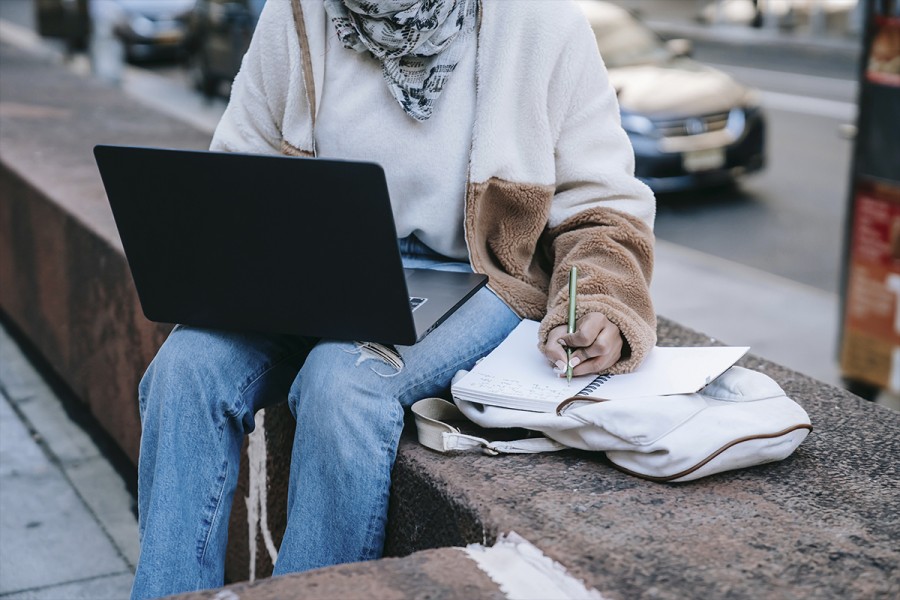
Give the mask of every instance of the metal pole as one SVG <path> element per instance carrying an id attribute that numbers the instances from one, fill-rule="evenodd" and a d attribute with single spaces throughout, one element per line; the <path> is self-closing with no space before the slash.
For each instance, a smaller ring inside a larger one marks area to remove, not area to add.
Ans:
<path id="1" fill-rule="evenodd" d="M 124 47 L 121 41 L 115 35 L 113 30 L 118 8 L 116 4 L 107 0 L 92 0 L 90 4 L 90 16 L 92 23 L 92 34 L 90 38 L 89 52 L 92 72 L 97 78 L 114 85 L 120 85 L 124 68 Z"/>
<path id="2" fill-rule="evenodd" d="M 827 17 L 822 0 L 816 0 L 811 8 L 810 19 L 810 33 L 813 37 L 827 34 Z"/>
<path id="3" fill-rule="evenodd" d="M 763 20 L 762 18 L 763 27 L 768 30 L 776 30 L 779 26 L 779 17 L 774 6 L 774 3 L 770 0 L 762 0 Z"/>

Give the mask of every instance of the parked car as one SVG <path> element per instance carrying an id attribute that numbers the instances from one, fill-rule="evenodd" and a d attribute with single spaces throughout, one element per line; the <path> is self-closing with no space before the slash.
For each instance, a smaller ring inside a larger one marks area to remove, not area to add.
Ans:
<path id="1" fill-rule="evenodd" d="M 83 50 L 87 48 L 90 29 L 90 21 L 88 11 L 88 0 L 36 0 L 33 4 L 38 33 L 42 36 L 61 39 L 70 52 Z"/>
<path id="2" fill-rule="evenodd" d="M 112 0 L 111 17 L 114 25 L 113 32 L 124 44 L 126 58 L 131 61 L 161 58 L 182 58 L 186 56 L 189 42 L 189 32 L 188 21 L 195 0 Z M 93 4 L 99 0 L 92 0 Z"/>
<path id="3" fill-rule="evenodd" d="M 131 61 L 158 58 L 180 58 L 184 56 L 188 47 L 188 19 L 195 0 L 37 0 L 35 5 L 39 33 L 44 36 L 63 38 L 70 50 L 86 50 L 91 35 L 114 35 L 123 43 L 125 57 Z"/>
<path id="4" fill-rule="evenodd" d="M 765 120 L 756 91 L 745 87 L 723 72 L 689 58 L 691 43 L 685 39 L 665 42 L 630 12 L 614 4 L 597 0 L 579 0 L 590 22 L 619 101 L 623 127 L 630 137 L 636 156 L 636 175 L 655 191 L 660 192 L 726 184 L 736 181 L 740 176 L 762 169 L 765 163 Z"/>
<path id="5" fill-rule="evenodd" d="M 190 60 L 192 75 L 196 88 L 208 97 L 226 93 L 228 87 L 239 70 L 243 56 L 247 49 L 265 0 L 197 0 L 190 17 L 190 26 L 192 42 Z"/>

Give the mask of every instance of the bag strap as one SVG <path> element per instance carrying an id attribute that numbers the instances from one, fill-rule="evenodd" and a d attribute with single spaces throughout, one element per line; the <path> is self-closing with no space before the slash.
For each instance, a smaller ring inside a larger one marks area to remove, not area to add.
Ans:
<path id="1" fill-rule="evenodd" d="M 310 55 L 308 38 L 306 33 L 305 22 L 300 0 L 291 0 L 294 22 L 301 51 L 301 65 L 307 101 L 310 109 L 311 129 L 311 139 L 313 156 L 317 154 L 315 143 L 315 131 L 317 107 L 316 106 L 315 83 Z"/>
<path id="2" fill-rule="evenodd" d="M 462 433 L 460 429 L 446 422 L 454 420 L 468 420 L 454 404 L 440 398 L 425 398 L 414 403 L 411 408 L 415 418 L 419 442 L 425 446 L 442 453 L 480 449 L 484 454 L 492 456 L 499 454 L 528 454 L 563 450 L 568 447 L 545 437 L 540 437 L 509 441 L 493 441 L 476 436 Z"/>

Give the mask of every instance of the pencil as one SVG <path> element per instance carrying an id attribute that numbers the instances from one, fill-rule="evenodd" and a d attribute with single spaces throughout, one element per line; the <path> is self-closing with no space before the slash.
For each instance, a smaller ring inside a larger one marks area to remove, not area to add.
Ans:
<path id="1" fill-rule="evenodd" d="M 571 334 L 576 331 L 576 299 L 577 277 L 577 268 L 572 265 L 569 275 L 569 296 L 568 333 Z M 571 382 L 573 372 L 571 362 L 572 349 L 567 345 L 566 350 L 567 356 L 567 367 L 566 374 L 567 382 Z"/>

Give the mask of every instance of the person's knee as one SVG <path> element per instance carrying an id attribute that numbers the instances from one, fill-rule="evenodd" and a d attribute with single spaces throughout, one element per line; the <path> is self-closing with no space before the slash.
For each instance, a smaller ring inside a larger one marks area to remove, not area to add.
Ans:
<path id="1" fill-rule="evenodd" d="M 199 410 L 204 412 L 233 413 L 237 410 L 237 392 L 228 386 L 227 360 L 222 359 L 227 350 L 227 343 L 218 332 L 178 327 L 170 335 L 150 364 L 139 383 L 139 408 L 143 419 L 150 407 L 160 410 L 170 410 L 182 415 Z"/>
<path id="2" fill-rule="evenodd" d="M 381 430 L 385 428 L 393 429 L 403 416 L 392 376 L 402 371 L 403 365 L 400 355 L 385 355 L 361 349 L 362 344 L 342 344 L 335 348 L 321 352 L 313 351 L 294 382 L 289 395 L 291 409 L 300 426 L 313 425 L 324 433 L 329 431 L 338 435 L 361 429 Z"/>

